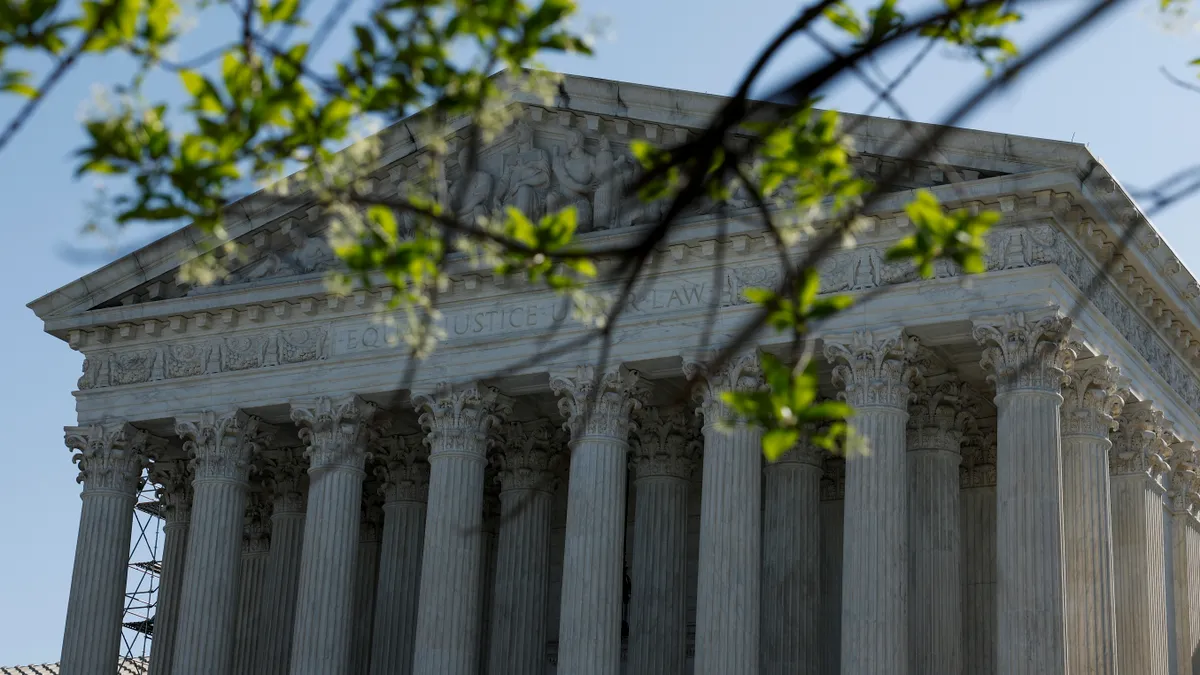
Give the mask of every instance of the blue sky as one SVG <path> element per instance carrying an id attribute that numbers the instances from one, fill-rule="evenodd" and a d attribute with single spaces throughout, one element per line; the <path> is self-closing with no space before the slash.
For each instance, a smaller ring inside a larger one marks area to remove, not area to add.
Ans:
<path id="1" fill-rule="evenodd" d="M 34 120 L 0 156 L 0 218 L 6 238 L 6 264 L 0 268 L 0 351 L 7 357 L 0 420 L 5 439 L 0 454 L 0 659 L 0 666 L 58 660 L 80 504 L 74 469 L 62 438 L 62 427 L 75 422 L 73 392 L 82 358 L 45 333 L 25 303 L 105 263 L 103 250 L 86 256 L 65 254 L 70 246 L 103 247 L 103 242 L 79 236 L 91 184 L 73 180 L 71 154 L 82 142 L 77 115 L 95 83 L 112 83 L 121 70 L 120 61 L 89 60 L 65 79 Z M 1158 71 L 1164 65 L 1185 76 L 1182 64 L 1200 55 L 1200 34 L 1188 23 L 1166 29 L 1152 10 L 1158 0 L 1134 0 L 966 121 L 965 126 L 993 131 L 1088 143 L 1128 189 L 1149 186 L 1200 157 L 1200 96 L 1170 85 Z M 798 3 L 773 0 L 658 0 L 583 0 L 583 15 L 607 17 L 608 33 L 593 59 L 555 59 L 546 65 L 577 74 L 721 94 L 728 93 L 756 51 L 797 9 Z M 937 50 L 932 58 L 897 94 L 913 119 L 934 122 L 981 73 L 979 66 Z M 1193 224 L 1199 202 L 1191 200 L 1155 216 L 1152 220 L 1192 270 L 1200 270 L 1200 236 Z M 1025 3 L 1030 25 L 1017 34 L 1025 45 L 1082 2 L 1044 0 Z M 862 111 L 871 100 L 861 87 L 846 86 L 830 92 L 825 105 L 851 112 Z M 802 66 L 814 51 L 798 47 L 784 52 L 776 76 Z M 188 44 L 200 44 L 220 36 L 225 25 L 206 23 L 196 29 Z M 0 122 L 7 122 L 14 108 L 7 99 L 0 102 Z M 877 65 L 888 76 L 901 67 L 893 60 Z M 340 54 L 346 43 L 334 39 L 324 52 Z M 162 82 L 162 96 L 170 96 L 174 84 Z"/>

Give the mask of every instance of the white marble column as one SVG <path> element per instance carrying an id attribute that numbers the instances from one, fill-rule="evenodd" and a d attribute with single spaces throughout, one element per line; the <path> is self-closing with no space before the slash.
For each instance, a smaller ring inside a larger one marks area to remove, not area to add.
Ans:
<path id="1" fill-rule="evenodd" d="M 425 524 L 429 481 L 428 449 L 424 443 L 424 434 L 415 434 L 408 436 L 392 436 L 387 439 L 382 464 L 377 471 L 384 499 L 384 514 L 370 665 L 370 675 L 411 675 L 413 663 Z"/>
<path id="2" fill-rule="evenodd" d="M 434 393 L 413 396 L 422 427 L 427 430 L 430 449 L 429 505 L 427 510 L 413 666 L 416 675 L 477 675 L 479 659 L 482 543 L 483 487 L 488 433 L 499 417 L 511 411 L 511 401 L 489 386 L 475 385 L 455 390 L 444 384 Z"/>
<path id="3" fill-rule="evenodd" d="M 961 530 L 960 484 L 961 444 L 964 431 L 974 416 L 965 410 L 966 388 L 953 374 L 929 376 L 909 409 L 907 444 L 908 535 L 909 539 L 909 668 L 911 673 L 963 673 L 962 643 Z"/>
<path id="4" fill-rule="evenodd" d="M 619 675 L 621 663 L 621 646 L 628 439 L 634 410 L 641 406 L 647 387 L 637 372 L 623 368 L 601 374 L 588 367 L 579 367 L 573 376 L 555 376 L 549 381 L 571 433 L 567 515 L 564 549 L 557 671 L 574 675 Z"/>
<path id="5" fill-rule="evenodd" d="M 1110 435 L 1114 445 L 1110 453 L 1111 487 L 1111 506 L 1113 539 L 1118 672 L 1151 675 L 1169 675 L 1167 614 L 1166 543 L 1163 512 L 1166 474 L 1170 469 L 1164 456 L 1171 454 L 1163 438 L 1164 421 L 1162 412 L 1154 410 L 1150 401 L 1126 402 L 1119 421 L 1119 428 Z"/>
<path id="6" fill-rule="evenodd" d="M 1112 525 L 1110 507 L 1109 463 L 1109 431 L 1115 426 L 1114 417 L 1120 413 L 1123 400 L 1117 393 L 1119 371 L 1102 356 L 1077 360 L 1063 388 L 1062 421 L 1065 612 L 1068 673 L 1088 675 L 1114 675 L 1117 671 Z"/>
<path id="7" fill-rule="evenodd" d="M 308 501 L 289 672 L 293 675 L 344 675 L 348 673 L 353 622 L 354 574 L 358 548 L 364 469 L 368 443 L 377 431 L 379 416 L 375 405 L 356 396 L 337 398 L 320 397 L 313 401 L 292 403 L 291 417 L 298 426 L 310 460 Z"/>
<path id="8" fill-rule="evenodd" d="M 271 520 L 271 544 L 267 562 L 269 591 L 266 614 L 271 620 L 261 622 L 256 672 L 262 675 L 286 675 L 289 671 L 292 639 L 300 574 L 305 522 L 305 489 L 307 460 L 303 457 L 304 447 L 285 447 L 274 450 L 264 463 L 265 485 L 273 492 L 273 506 Z"/>
<path id="9" fill-rule="evenodd" d="M 821 450 L 802 439 L 799 445 L 764 467 L 764 515 L 762 551 L 761 672 L 765 675 L 817 675 L 820 671 L 820 619 L 821 601 L 820 557 L 821 523 L 820 513 L 822 462 Z"/>
<path id="10" fill-rule="evenodd" d="M 207 675 L 232 672 L 236 631 L 244 517 L 247 498 L 247 483 L 251 459 L 272 440 L 276 430 L 258 418 L 240 411 L 224 412 L 205 411 L 198 414 L 176 417 L 176 432 L 185 439 L 185 448 L 194 456 L 193 507 L 174 661 L 174 675 Z"/>
<path id="11" fill-rule="evenodd" d="M 500 519 L 487 673 L 514 675 L 540 675 L 545 670 L 550 570 L 550 516 L 556 484 L 554 470 L 561 457 L 561 441 L 548 420 L 527 423 L 511 422 L 500 427 L 496 458 L 500 487 Z"/>
<path id="12" fill-rule="evenodd" d="M 1168 497 L 1171 525 L 1171 549 L 1173 576 L 1174 625 L 1177 672 L 1181 675 L 1188 675 L 1200 672 L 1200 572 L 1200 508 L 1200 460 L 1188 443 L 1186 448 L 1172 448 L 1172 469 Z"/>
<path id="13" fill-rule="evenodd" d="M 981 364 L 995 384 L 998 421 L 997 513 L 998 673 L 1002 675 L 1061 675 L 1066 672 L 1064 601 L 1062 456 L 1060 430 L 1061 385 L 1066 365 L 1073 356 L 1065 344 L 1071 320 L 1051 315 L 1038 317 L 1019 313 L 997 318 L 976 320 L 974 336 L 984 346 Z"/>
<path id="14" fill-rule="evenodd" d="M 997 512 L 996 489 L 996 433 L 969 434 L 963 441 L 963 463 L 960 475 L 962 490 L 960 495 L 962 548 L 962 631 L 963 673 L 973 675 L 995 675 L 997 664 L 997 580 L 996 520 Z"/>
<path id="15" fill-rule="evenodd" d="M 258 675 L 256 660 L 258 656 L 260 631 L 261 624 L 269 620 L 266 610 L 269 597 L 268 562 L 270 546 L 270 527 L 271 499 L 263 491 L 249 493 L 244 525 L 237 627 L 235 642 L 233 675 Z"/>
<path id="16" fill-rule="evenodd" d="M 647 407 L 638 415 L 632 454 L 634 473 L 634 512 L 627 673 L 631 675 L 683 675 L 686 664 L 687 630 L 687 544 L 689 483 L 700 455 L 702 442 L 695 418 L 682 407 L 665 408 Z"/>
<path id="17" fill-rule="evenodd" d="M 151 467 L 149 475 L 152 482 L 159 486 L 157 493 L 164 517 L 162 565 L 155 611 L 149 670 L 152 675 L 169 675 L 174 671 L 172 666 L 178 622 L 179 606 L 186 555 L 192 498 L 191 473 L 186 459 L 174 459 L 165 461 L 155 461 Z"/>
<path id="18" fill-rule="evenodd" d="M 358 555 L 355 569 L 353 622 L 349 674 L 354 675 L 365 675 L 369 672 L 376 592 L 381 553 L 382 529 L 382 496 L 375 492 L 363 496 L 363 514 L 360 527 Z"/>
<path id="19" fill-rule="evenodd" d="M 846 464 L 844 547 L 844 572 L 841 638 L 841 665 L 844 675 L 890 674 L 903 675 L 909 672 L 908 589 L 908 522 L 906 432 L 910 386 L 914 373 L 908 361 L 914 354 L 917 342 L 897 330 L 829 337 L 824 340 L 825 357 L 834 365 L 834 384 L 844 388 L 844 398 L 855 410 L 851 428 L 870 451 L 867 457 L 851 457 Z"/>
<path id="20" fill-rule="evenodd" d="M 66 446 L 75 451 L 73 460 L 79 464 L 78 481 L 83 484 L 81 512 L 63 642 L 60 669 L 67 675 L 116 675 L 120 648 L 126 575 L 135 500 L 141 473 L 159 440 L 127 424 L 115 423 L 86 427 L 65 427 Z"/>
<path id="21" fill-rule="evenodd" d="M 684 375 L 695 384 L 703 421 L 703 456 L 694 665 L 696 675 L 717 675 L 759 672 L 762 541 L 762 463 L 761 430 L 755 426 L 733 421 L 733 415 L 721 399 L 722 392 L 752 390 L 764 386 L 757 355 L 738 355 L 716 370 L 697 360 L 684 360 Z M 732 427 L 727 430 L 717 427 L 727 422 Z"/>

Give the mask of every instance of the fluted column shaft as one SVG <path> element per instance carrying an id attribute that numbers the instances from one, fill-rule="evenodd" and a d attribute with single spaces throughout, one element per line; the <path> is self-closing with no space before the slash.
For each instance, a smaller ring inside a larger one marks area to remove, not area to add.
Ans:
<path id="1" fill-rule="evenodd" d="M 270 617 L 265 617 L 264 610 L 268 595 L 268 552 L 264 550 L 250 550 L 242 554 L 237 630 L 235 640 L 234 675 L 257 675 L 255 659 L 258 647 L 259 624 Z"/>
<path id="2" fill-rule="evenodd" d="M 162 559 L 162 567 L 154 617 L 154 632 L 151 644 L 150 675 L 169 675 L 172 671 L 173 653 L 178 623 L 179 607 L 186 556 L 190 517 L 190 512 L 185 521 L 168 517 L 163 529 L 164 540 Z"/>
<path id="3" fill-rule="evenodd" d="M 545 668 L 550 561 L 549 554 L 550 521 L 553 496 L 548 489 L 504 489 L 500 494 L 501 523 L 497 545 L 496 568 L 492 612 L 489 662 L 488 673 L 516 675 L 540 675 Z"/>
<path id="4" fill-rule="evenodd" d="M 1115 592 L 1118 669 L 1118 673 L 1144 673 L 1148 675 L 1167 675 L 1169 669 L 1165 566 L 1166 547 L 1161 483 L 1140 471 L 1135 474 L 1113 475 L 1111 485 Z"/>
<path id="5" fill-rule="evenodd" d="M 501 405 L 501 396 L 494 389 L 478 386 L 454 392 L 443 386 L 435 395 L 414 397 L 414 403 L 422 412 L 420 424 L 429 431 L 430 458 L 429 505 L 427 510 L 413 666 L 413 672 L 419 675 L 477 675 L 479 659 L 483 498 L 486 438 Z"/>
<path id="6" fill-rule="evenodd" d="M 175 672 L 179 675 L 207 675 L 231 672 L 236 634 L 244 517 L 246 510 L 249 463 L 254 454 L 270 440 L 274 430 L 256 418 L 242 413 L 221 414 L 206 412 L 195 416 L 176 418 L 177 431 L 188 440 L 185 445 L 196 455 L 193 506 L 175 657 Z"/>
<path id="7" fill-rule="evenodd" d="M 962 673 L 962 613 L 960 509 L 959 466 L 961 458 L 957 452 L 941 447 L 914 447 L 910 441 L 908 482 L 909 496 L 909 533 L 911 550 L 909 568 L 910 669 L 911 673 Z"/>
<path id="8" fill-rule="evenodd" d="M 1113 417 L 1120 412 L 1123 401 L 1116 391 L 1119 372 L 1107 363 L 1106 356 L 1078 360 L 1070 374 L 1063 390 L 1062 423 L 1065 595 L 1068 671 L 1076 675 L 1113 675 L 1117 671 L 1116 632 L 1109 471 L 1109 429 L 1115 426 Z"/>
<path id="9" fill-rule="evenodd" d="M 765 468 L 762 573 L 761 665 L 763 675 L 817 675 L 820 671 L 819 644 L 821 627 L 819 622 L 821 589 L 820 568 L 820 537 L 821 455 L 815 448 L 796 448 Z"/>
<path id="10" fill-rule="evenodd" d="M 1050 315 L 1035 320 L 1019 313 L 976 324 L 975 338 L 985 345 L 982 365 L 992 370 L 996 388 L 998 442 L 997 469 L 998 674 L 1003 675 L 1062 675 L 1067 669 L 1064 608 L 1063 497 L 1060 403 L 1064 367 L 1072 356 L 1065 344 L 1071 321 Z"/>
<path id="11" fill-rule="evenodd" d="M 376 412 L 375 406 L 355 396 L 337 400 L 322 398 L 307 404 L 293 404 L 292 417 L 300 427 L 301 440 L 307 443 L 310 460 L 308 499 L 290 663 L 290 675 L 342 675 L 349 671 L 354 602 L 354 579 L 360 532 L 361 507 L 366 447 L 372 432 L 370 423 Z"/>
<path id="12" fill-rule="evenodd" d="M 484 512 L 483 516 L 481 556 L 480 610 L 479 614 L 480 630 L 478 669 L 479 675 L 485 675 L 488 671 L 488 665 L 493 627 L 493 615 L 495 596 L 495 586 L 497 575 L 498 533 L 501 510 L 500 497 L 494 484 L 495 476 L 485 471 Z"/>
<path id="13" fill-rule="evenodd" d="M 84 428 L 66 427 L 66 441 L 80 467 L 79 481 L 83 483 L 82 504 L 62 648 L 61 671 L 67 675 L 115 675 L 121 637 L 126 573 L 137 484 L 144 462 L 145 434 L 125 425 L 117 424 Z"/>
<path id="14" fill-rule="evenodd" d="M 1195 571 L 1200 568 L 1200 477 L 1200 458 L 1188 442 L 1172 448 L 1168 501 L 1170 514 L 1172 571 L 1176 671 L 1182 675 L 1200 673 L 1200 579 Z"/>
<path id="15" fill-rule="evenodd" d="M 906 441 L 910 384 L 915 374 L 908 362 L 917 344 L 898 330 L 877 333 L 861 332 L 840 338 L 830 337 L 825 340 L 825 357 L 835 365 L 834 383 L 843 387 L 843 397 L 856 411 L 850 421 L 854 433 L 869 450 L 868 457 L 852 457 L 846 463 L 844 547 L 841 646 L 841 668 L 844 675 L 907 674 L 909 667 L 908 592 L 908 501 Z"/>
<path id="16" fill-rule="evenodd" d="M 371 675 L 408 675 L 412 672 L 422 562 L 422 548 L 426 515 L 426 505 L 422 494 L 420 501 L 385 501 L 379 576 L 377 588 L 370 668 Z"/>
<path id="17" fill-rule="evenodd" d="M 360 541 L 355 569 L 353 623 L 349 673 L 356 675 L 366 675 L 369 671 L 376 590 L 380 562 L 381 542 L 380 524 L 373 515 L 361 524 Z M 377 504 L 374 509 L 379 509 Z"/>
<path id="18" fill-rule="evenodd" d="M 285 675 L 289 669 L 296 603 L 298 594 L 305 524 L 305 507 L 303 495 L 297 492 L 285 492 L 276 497 L 272 519 L 272 539 L 268 557 L 266 582 L 270 589 L 267 601 L 266 619 L 260 626 L 260 644 L 256 672 L 262 675 Z"/>
<path id="19" fill-rule="evenodd" d="M 997 629 L 996 528 L 997 506 L 995 485 L 979 483 L 961 491 L 962 575 L 962 631 L 963 673 L 974 675 L 995 675 L 997 663 Z"/>
<path id="20" fill-rule="evenodd" d="M 695 675 L 718 675 L 737 672 L 758 673 L 759 667 L 761 605 L 762 525 L 762 464 L 761 429 L 733 419 L 733 415 L 722 400 L 724 391 L 749 391 L 763 387 L 757 355 L 742 355 L 732 359 L 718 372 L 701 363 L 684 362 L 685 375 L 698 382 L 703 420 L 703 448 L 694 665 Z M 730 422 L 730 430 L 717 429 L 718 424 Z"/>
<path id="21" fill-rule="evenodd" d="M 191 514 L 191 476 L 186 459 L 155 461 L 149 472 L 150 480 L 159 486 L 157 492 L 164 519 L 162 565 L 156 602 L 149 670 L 154 675 L 170 675 L 173 671 L 174 647 L 178 624 L 179 606 Z"/>
<path id="22" fill-rule="evenodd" d="M 578 675 L 619 675 L 621 660 L 621 629 L 624 583 L 624 548 L 628 438 L 633 410 L 639 407 L 644 385 L 634 371 L 621 370 L 598 375 L 585 366 L 572 377 L 551 378 L 551 389 L 560 396 L 560 407 L 571 429 L 570 460 L 559 633 L 558 671 Z"/>

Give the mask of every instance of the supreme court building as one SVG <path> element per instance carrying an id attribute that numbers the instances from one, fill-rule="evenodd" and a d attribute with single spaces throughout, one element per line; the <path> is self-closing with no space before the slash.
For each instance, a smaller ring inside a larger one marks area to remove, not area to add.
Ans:
<path id="1" fill-rule="evenodd" d="M 65 439 L 78 461 L 83 501 L 61 662 L 62 675 L 115 675 L 134 495 L 143 470 L 160 489 L 166 540 L 149 669 L 155 675 L 783 675 L 1193 674 L 1200 671 L 1200 482 L 1194 441 L 1200 432 L 1200 285 L 1105 167 L 1083 145 L 954 128 L 923 161 L 908 164 L 852 247 L 837 250 L 820 265 L 825 292 L 888 291 L 820 327 L 823 394 L 844 397 L 858 409 L 852 424 L 870 443 L 870 456 L 842 460 L 805 445 L 766 465 L 755 428 L 720 431 L 722 390 L 761 386 L 753 351 L 716 370 L 706 364 L 754 310 L 741 290 L 778 282 L 777 253 L 744 194 L 688 211 L 655 253 L 651 279 L 637 290 L 604 362 L 596 345 L 531 359 L 586 332 L 549 292 L 456 263 L 440 302 L 446 339 L 407 382 L 403 324 L 383 322 L 384 286 L 331 295 L 324 278 L 334 262 L 317 208 L 231 208 L 228 232 L 256 253 L 216 286 L 188 286 L 176 272 L 195 235 L 186 227 L 30 303 L 49 331 L 86 357 Z M 467 214 L 513 205 L 533 215 L 574 203 L 590 243 L 631 241 L 660 215 L 658 205 L 624 207 L 617 197 L 632 171 L 631 140 L 675 143 L 707 125 L 719 97 L 569 76 L 555 104 L 520 96 L 518 122 L 481 153 L 481 170 L 464 190 Z M 928 281 L 882 253 L 911 230 L 901 207 L 922 186 L 951 206 L 999 210 L 1003 220 L 988 236 L 987 273 L 967 278 L 947 263 Z M 885 176 L 930 127 L 848 115 L 863 175 Z M 375 185 L 395 190 L 423 154 L 402 124 L 389 130 Z M 776 350 L 785 339 L 765 332 L 754 346 Z M 698 384 L 695 404 L 681 404 L 689 382 Z M 445 172 L 455 182 L 461 160 L 452 154 Z M 465 147 L 462 124 L 451 147 Z"/>

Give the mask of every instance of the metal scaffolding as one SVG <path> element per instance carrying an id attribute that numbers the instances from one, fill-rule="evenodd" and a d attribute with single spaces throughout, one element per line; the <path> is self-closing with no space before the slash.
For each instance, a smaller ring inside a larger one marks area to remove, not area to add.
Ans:
<path id="1" fill-rule="evenodd" d="M 143 472 L 134 513 L 126 589 L 122 636 L 121 662 L 134 661 L 143 662 L 149 656 L 161 570 L 162 546 L 162 510 L 154 485 Z"/>

